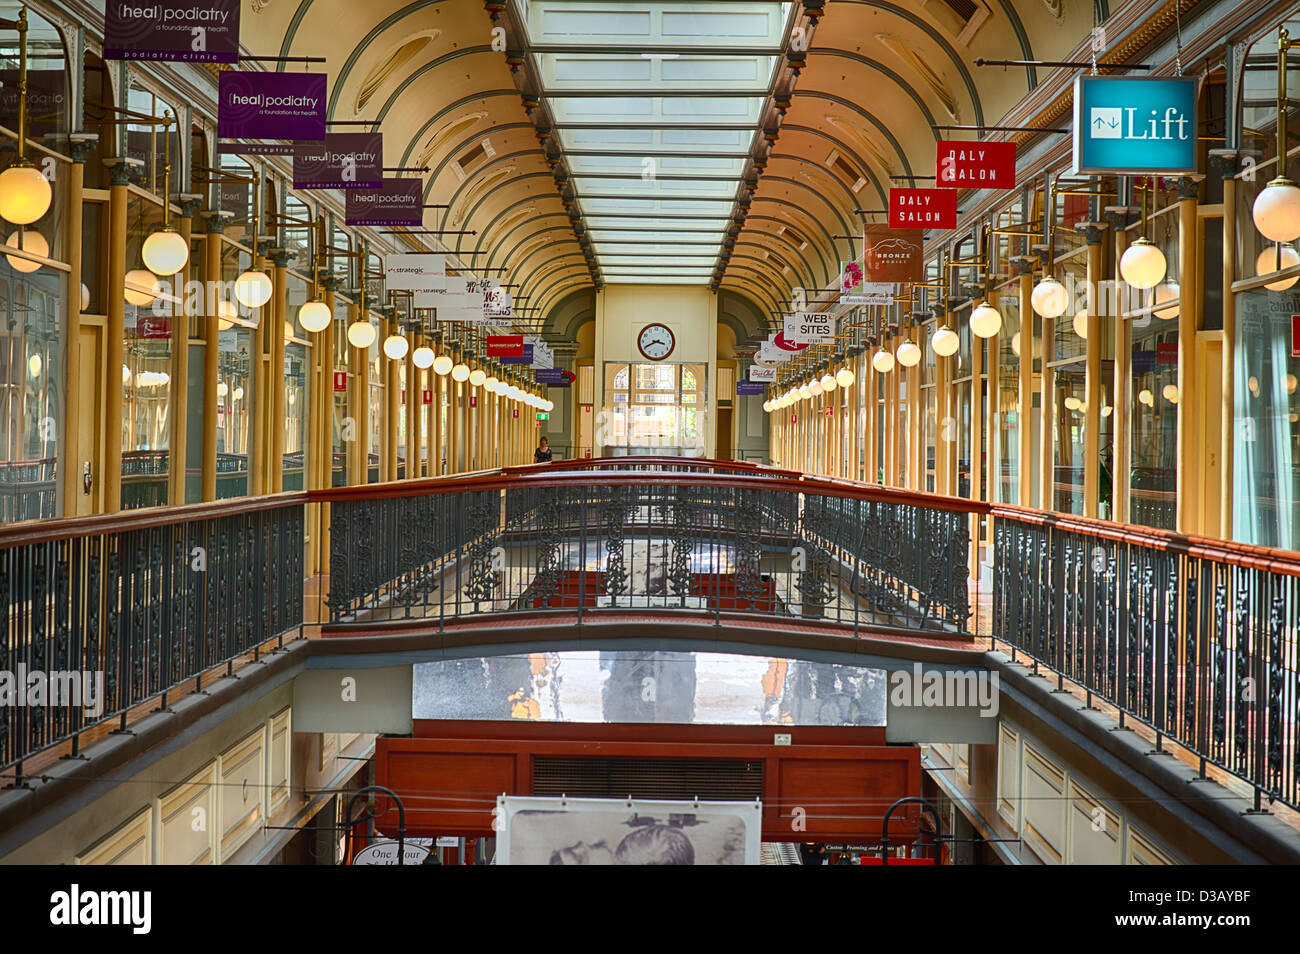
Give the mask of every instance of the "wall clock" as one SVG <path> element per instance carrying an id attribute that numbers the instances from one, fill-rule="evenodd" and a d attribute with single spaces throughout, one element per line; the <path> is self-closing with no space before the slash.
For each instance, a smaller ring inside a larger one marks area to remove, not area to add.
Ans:
<path id="1" fill-rule="evenodd" d="M 673 332 L 665 325 L 658 323 L 653 323 L 645 326 L 640 332 L 637 340 L 638 348 L 643 356 L 654 361 L 662 360 L 671 354 L 675 346 L 675 338 Z"/>

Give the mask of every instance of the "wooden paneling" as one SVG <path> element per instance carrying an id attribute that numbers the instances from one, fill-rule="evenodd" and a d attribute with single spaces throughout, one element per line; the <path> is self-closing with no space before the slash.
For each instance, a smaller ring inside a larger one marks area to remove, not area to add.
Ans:
<path id="1" fill-rule="evenodd" d="M 1019 819 L 1021 770 L 1020 735 L 1005 725 L 999 725 L 997 793 L 997 812 L 1014 830 L 1019 831 Z"/>
<path id="2" fill-rule="evenodd" d="M 493 806 L 500 793 L 534 795 L 532 771 L 534 757 L 621 759 L 668 761 L 734 759 L 761 763 L 765 839 L 802 840 L 812 835 L 829 840 L 878 838 L 884 813 L 896 799 L 921 793 L 920 751 L 918 747 L 859 744 L 884 735 L 879 727 L 597 725 L 565 723 L 440 722 L 420 721 L 415 724 L 417 738 L 380 738 L 376 744 L 376 782 L 397 791 L 406 806 L 409 834 L 490 834 Z M 891 822 L 891 837 L 904 841 L 914 836 L 919 816 L 911 809 L 897 812 Z M 793 735 L 790 746 L 772 744 L 775 728 Z"/>
<path id="3" fill-rule="evenodd" d="M 216 855 L 215 835 L 217 819 L 216 795 L 217 761 L 212 760 L 185 782 L 164 794 L 155 801 L 158 824 L 158 863 L 168 865 L 214 864 Z"/>
<path id="4" fill-rule="evenodd" d="M 1065 797 L 1065 772 L 1052 763 L 1030 744 L 1026 742 L 1024 749 L 1023 791 L 1024 803 L 1024 821 L 1022 833 L 1027 844 L 1049 863 L 1060 864 L 1064 862 L 1066 845 Z"/>
<path id="5" fill-rule="evenodd" d="M 229 858 L 264 822 L 264 788 L 266 780 L 265 736 L 267 730 L 263 724 L 220 756 L 219 814 L 220 818 L 220 859 Z"/>
<path id="6" fill-rule="evenodd" d="M 1069 844 L 1067 863 L 1072 864 L 1103 865 L 1115 865 L 1123 863 L 1122 846 L 1122 818 L 1108 809 L 1098 800 L 1071 778 L 1068 783 L 1070 796 L 1069 805 Z"/>
<path id="7" fill-rule="evenodd" d="M 75 865 L 149 865 L 153 860 L 152 808 L 144 808 L 123 825 L 75 858 Z"/>
<path id="8" fill-rule="evenodd" d="M 1150 839 L 1137 829 L 1130 825 L 1127 831 L 1127 852 L 1126 863 L 1134 865 L 1172 865 L 1177 863 L 1172 857 L 1157 847 Z"/>
<path id="9" fill-rule="evenodd" d="M 289 801 L 291 783 L 292 755 L 291 709 L 287 706 L 272 716 L 268 723 L 269 742 L 267 751 L 268 761 L 267 775 L 268 781 L 266 815 L 270 818 Z"/>

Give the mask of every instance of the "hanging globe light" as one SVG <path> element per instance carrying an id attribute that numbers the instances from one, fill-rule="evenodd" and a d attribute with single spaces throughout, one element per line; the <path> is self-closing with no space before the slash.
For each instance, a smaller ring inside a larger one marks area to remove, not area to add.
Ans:
<path id="1" fill-rule="evenodd" d="M 1154 398 L 1152 392 L 1148 389 L 1143 388 L 1139 393 L 1138 398 L 1139 402 L 1147 406 L 1154 406 Z"/>
<path id="2" fill-rule="evenodd" d="M 228 392 L 228 384 L 224 381 L 219 381 L 217 387 L 217 393 L 218 397 L 225 397 Z"/>
<path id="3" fill-rule="evenodd" d="M 507 399 L 514 401 L 518 401 L 520 397 L 521 393 L 518 387 L 513 385 L 510 385 L 505 388 L 504 395 Z"/>
<path id="4" fill-rule="evenodd" d="M 950 328 L 946 326 L 937 329 L 931 337 L 931 346 L 937 356 L 950 356 L 956 353 L 960 344 L 958 335 Z"/>
<path id="5" fill-rule="evenodd" d="M 298 314 L 298 322 L 305 331 L 313 333 L 324 331 L 332 323 L 333 317 L 329 307 L 324 301 L 309 301 L 300 307 Z"/>
<path id="6" fill-rule="evenodd" d="M 80 310 L 83 312 L 87 311 L 90 305 L 90 290 L 86 284 L 82 283 L 80 287 Z"/>
<path id="7" fill-rule="evenodd" d="M 1073 316 L 1073 331 L 1079 338 L 1087 340 L 1088 314 L 1086 310 L 1080 310 Z M 1019 354 L 1019 348 L 1018 339 L 1019 333 L 1017 332 L 1014 340 L 1014 350 Z"/>
<path id="8" fill-rule="evenodd" d="M 486 377 L 483 383 L 484 388 L 490 393 L 495 393 L 499 383 L 498 379 L 493 375 Z"/>
<path id="9" fill-rule="evenodd" d="M 28 364 L 28 369 L 29 373 L 32 378 L 39 378 L 43 367 L 43 361 L 39 353 L 34 353 L 29 357 Z"/>
<path id="10" fill-rule="evenodd" d="M 11 234 L 6 243 L 8 247 L 21 250 L 43 258 L 48 258 L 50 251 L 48 243 L 43 234 L 35 230 L 19 230 Z M 16 256 L 6 254 L 6 259 L 11 267 L 22 273 L 33 273 L 41 268 L 40 263 Z"/>
<path id="11" fill-rule="evenodd" d="M 271 298 L 273 287 L 270 278 L 263 272 L 252 270 L 246 270 L 237 277 L 234 290 L 235 298 L 244 306 L 250 308 L 262 307 Z"/>
<path id="12" fill-rule="evenodd" d="M 470 370 L 468 366 L 462 362 L 455 364 L 451 371 L 451 375 L 454 381 L 459 382 L 464 382 L 470 377 Z"/>
<path id="13" fill-rule="evenodd" d="M 435 354 L 432 349 L 426 346 L 417 347 L 412 356 L 412 361 L 417 368 L 422 370 L 430 368 L 433 364 L 435 360 Z"/>
<path id="14" fill-rule="evenodd" d="M 1165 277 L 1167 266 L 1165 255 L 1160 249 L 1144 237 L 1139 237 L 1123 254 L 1120 261 L 1120 272 L 1125 282 L 1134 287 L 1143 290 L 1155 287 Z"/>
<path id="15" fill-rule="evenodd" d="M 808 401 L 812 396 L 809 386 L 806 384 L 800 387 L 798 392 L 799 400 L 802 401 Z"/>
<path id="16" fill-rule="evenodd" d="M 771 404 L 770 400 L 765 400 L 762 406 L 764 413 L 770 413 L 771 409 Z"/>
<path id="17" fill-rule="evenodd" d="M 836 372 L 836 379 L 839 385 L 844 388 L 849 388 L 855 383 L 855 373 L 850 369 L 845 367 Z"/>
<path id="18" fill-rule="evenodd" d="M 1180 300 L 1180 288 L 1178 283 L 1170 281 L 1160 284 L 1155 291 L 1155 306 L 1167 303 L 1171 306 L 1163 308 L 1155 307 L 1153 313 L 1156 317 L 1167 320 L 1176 318 L 1179 314 Z"/>
<path id="19" fill-rule="evenodd" d="M 1068 306 L 1068 294 L 1065 286 L 1052 276 L 1047 276 L 1033 288 L 1031 296 L 1031 304 L 1034 311 L 1041 316 L 1048 318 L 1056 318 L 1063 314 Z"/>
<path id="20" fill-rule="evenodd" d="M 149 235 L 142 245 L 141 254 L 146 267 L 159 276 L 170 276 L 181 270 L 189 259 L 189 244 L 174 228 L 166 227 Z"/>
<path id="21" fill-rule="evenodd" d="M 453 369 L 453 359 L 447 355 L 441 355 L 436 357 L 432 365 L 434 372 L 440 376 L 445 376 Z"/>
<path id="22" fill-rule="evenodd" d="M 486 380 L 486 376 L 485 372 L 477 368 L 472 370 L 469 376 L 470 384 L 475 387 L 482 386 Z"/>
<path id="23" fill-rule="evenodd" d="M 1073 411 L 1077 411 L 1081 408 L 1082 404 L 1081 400 L 1077 396 L 1071 395 L 1065 398 L 1063 403 L 1066 409 Z"/>
<path id="24" fill-rule="evenodd" d="M 223 299 L 217 303 L 216 311 L 219 321 L 219 330 L 224 330 L 233 326 L 238 315 L 237 307 L 229 301 Z"/>
<path id="25" fill-rule="evenodd" d="M 838 386 L 838 382 L 833 375 L 828 372 L 819 380 L 823 390 L 828 393 L 834 391 Z"/>
<path id="26" fill-rule="evenodd" d="M 26 158 L 20 158 L 0 174 L 0 217 L 17 225 L 29 225 L 40 219 L 48 210 L 52 201 L 52 187 L 42 172 Z"/>
<path id="27" fill-rule="evenodd" d="M 819 379 L 814 378 L 814 379 L 810 381 L 808 387 L 809 391 L 812 396 L 820 396 L 824 390 Z"/>
<path id="28" fill-rule="evenodd" d="M 914 367 L 920 362 L 922 355 L 920 347 L 915 343 L 909 340 L 901 343 L 896 350 L 896 358 L 899 364 L 905 367 Z"/>
<path id="29" fill-rule="evenodd" d="M 124 298 L 127 303 L 140 307 L 146 306 L 152 303 L 163 291 L 157 277 L 151 272 L 145 269 L 136 269 L 128 272 L 124 280 Z"/>
<path id="30" fill-rule="evenodd" d="M 383 343 L 383 351 L 388 358 L 395 361 L 404 359 L 409 349 L 409 343 L 403 335 L 399 334 L 390 334 Z"/>
<path id="31" fill-rule="evenodd" d="M 970 326 L 973 334 L 978 337 L 987 339 L 997 334 L 1001 327 L 1001 316 L 997 309 L 985 302 L 983 302 L 973 310 L 970 320 Z"/>
<path id="32" fill-rule="evenodd" d="M 1178 388 L 1176 384 L 1171 383 L 1164 386 L 1162 393 L 1163 397 L 1170 403 L 1177 404 L 1180 396 Z"/>
<path id="33" fill-rule="evenodd" d="M 352 346 L 361 349 L 367 349 L 375 342 L 377 335 L 376 328 L 368 321 L 358 320 L 349 325 L 347 332 L 347 339 Z"/>
<path id="34" fill-rule="evenodd" d="M 1256 198 L 1252 208 L 1252 216 L 1255 226 L 1264 237 L 1273 242 L 1288 243 L 1300 237 L 1300 187 L 1284 175 L 1269 182 Z"/>
<path id="35" fill-rule="evenodd" d="M 872 365 L 877 372 L 884 373 L 888 373 L 894 368 L 895 360 L 893 355 L 882 348 L 872 356 Z"/>
<path id="36" fill-rule="evenodd" d="M 1300 264 L 1300 254 L 1292 244 L 1281 244 L 1271 248 L 1267 248 L 1260 253 L 1256 262 L 1256 274 L 1262 276 L 1274 273 Z M 1279 291 L 1288 289 L 1296 283 L 1298 277 L 1294 275 L 1288 278 L 1279 279 L 1266 285 L 1266 289 Z M 1280 268 L 1278 264 L 1279 254 L 1281 261 Z"/>

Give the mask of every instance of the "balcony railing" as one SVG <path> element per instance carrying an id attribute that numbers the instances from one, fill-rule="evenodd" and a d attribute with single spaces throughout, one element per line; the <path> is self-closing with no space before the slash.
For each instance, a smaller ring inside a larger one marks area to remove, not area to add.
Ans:
<path id="1" fill-rule="evenodd" d="M 1033 660 L 1166 739 L 1254 786 L 1256 794 L 1300 808 L 1300 554 L 1184 537 L 1168 531 L 800 475 L 746 464 L 673 457 L 576 461 L 445 478 L 285 494 L 265 498 L 0 528 L 1 673 L 103 671 L 104 689 L 99 711 L 40 704 L 0 708 L 0 771 L 10 772 L 33 754 L 197 679 L 271 641 L 301 634 L 306 618 L 338 633 L 424 633 L 475 620 L 670 615 L 750 627 L 760 641 L 764 627 L 813 625 L 850 639 L 859 634 L 965 640 L 983 636 Z M 991 587 L 967 579 L 971 517 L 993 524 Z M 309 522 L 314 540 L 329 539 L 319 607 L 304 606 L 304 550 Z"/>

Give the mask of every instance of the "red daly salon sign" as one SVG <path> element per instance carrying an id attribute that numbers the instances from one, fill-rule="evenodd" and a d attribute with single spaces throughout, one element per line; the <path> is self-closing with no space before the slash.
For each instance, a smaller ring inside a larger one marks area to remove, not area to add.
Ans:
<path id="1" fill-rule="evenodd" d="M 891 188 L 889 192 L 889 206 L 888 225 L 895 229 L 955 229 L 957 214 L 955 189 Z"/>
<path id="2" fill-rule="evenodd" d="M 1016 145 L 1010 142 L 939 141 L 937 145 L 936 180 L 939 185 L 951 188 L 1011 189 L 1015 187 Z"/>

